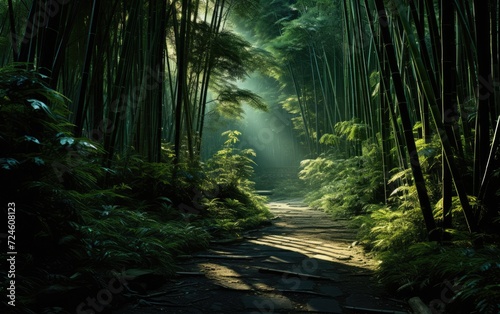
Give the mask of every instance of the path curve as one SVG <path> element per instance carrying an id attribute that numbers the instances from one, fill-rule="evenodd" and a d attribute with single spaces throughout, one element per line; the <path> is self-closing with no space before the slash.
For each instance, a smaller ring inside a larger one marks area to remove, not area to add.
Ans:
<path id="1" fill-rule="evenodd" d="M 207 251 L 199 252 L 185 260 L 178 277 L 159 289 L 151 292 L 147 298 L 140 299 L 116 312 L 121 314 L 178 313 L 252 313 L 406 313 L 405 304 L 386 295 L 376 285 L 372 275 L 377 263 L 365 255 L 360 247 L 354 245 L 356 232 L 348 228 L 346 220 L 333 219 L 323 212 L 311 209 L 298 200 L 273 202 L 269 203 L 269 208 L 275 216 L 272 225 L 249 233 L 245 237 L 244 241 L 230 244 L 214 244 Z"/>

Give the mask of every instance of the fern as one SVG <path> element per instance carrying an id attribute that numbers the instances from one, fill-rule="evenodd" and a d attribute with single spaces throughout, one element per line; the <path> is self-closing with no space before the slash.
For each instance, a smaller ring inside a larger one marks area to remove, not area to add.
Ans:
<path id="1" fill-rule="evenodd" d="M 452 313 L 456 312 L 479 313 L 496 313 L 498 309 L 498 302 L 500 294 L 498 283 L 500 272 L 500 266 L 497 261 L 500 253 L 496 247 L 487 247 L 477 250 L 467 246 L 455 245 L 446 247 L 434 242 L 420 242 L 398 251 L 383 253 L 383 261 L 380 267 L 379 278 L 386 286 L 403 294 L 408 295 L 421 294 L 424 298 L 440 300 L 444 290 L 448 296 L 452 297 L 450 304 L 448 299 L 446 306 L 448 311 Z M 451 283 L 454 287 L 450 292 Z"/>
<path id="2" fill-rule="evenodd" d="M 315 159 L 302 160 L 301 165 L 301 169 L 299 173 L 299 178 L 305 182 L 309 187 L 310 191 L 306 196 L 306 200 L 311 206 L 321 208 L 335 215 L 348 216 L 358 215 L 363 212 L 366 204 L 373 203 L 378 203 L 383 197 L 383 178 L 382 173 L 377 167 L 379 164 L 380 148 L 375 145 L 365 144 L 363 148 L 363 155 L 350 158 L 349 159 L 339 158 L 333 154 L 326 154 Z"/>
<path id="3" fill-rule="evenodd" d="M 338 136 L 345 137 L 349 141 L 361 141 L 366 139 L 366 135 L 368 124 L 360 123 L 358 119 L 351 119 L 353 120 L 338 122 L 334 128 Z"/>

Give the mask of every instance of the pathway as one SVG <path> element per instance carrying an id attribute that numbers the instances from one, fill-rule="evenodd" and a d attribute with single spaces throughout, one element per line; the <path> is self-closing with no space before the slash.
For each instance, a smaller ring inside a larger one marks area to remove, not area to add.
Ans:
<path id="1" fill-rule="evenodd" d="M 356 231 L 348 228 L 346 220 L 334 220 L 321 211 L 312 210 L 299 202 L 270 202 L 269 207 L 276 217 L 272 225 L 248 234 L 243 241 L 231 244 L 216 244 L 204 252 L 200 252 L 186 260 L 178 277 L 156 291 L 149 293 L 149 297 L 128 305 L 117 312 L 121 314 L 147 313 L 252 313 L 406 313 L 403 302 L 388 297 L 375 285 L 372 276 L 376 262 L 363 254 L 362 249 L 354 245 Z"/>

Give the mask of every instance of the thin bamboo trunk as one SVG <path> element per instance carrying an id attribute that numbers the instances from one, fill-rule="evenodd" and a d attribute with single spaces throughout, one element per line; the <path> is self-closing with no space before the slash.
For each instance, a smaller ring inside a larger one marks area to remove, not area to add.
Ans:
<path id="1" fill-rule="evenodd" d="M 393 108 L 395 108 L 391 91 L 391 86 L 390 82 L 391 72 L 390 66 L 386 55 L 383 50 L 383 37 L 376 33 L 372 16 L 369 10 L 368 0 L 365 0 L 366 13 L 369 23 L 370 30 L 373 38 L 379 38 L 378 47 L 375 48 L 375 52 L 380 66 L 380 80 L 385 92 L 385 97 L 387 113 L 389 114 L 389 121 L 393 123 L 391 124 L 398 153 L 398 160 L 401 169 L 406 169 L 408 164 L 405 151 L 404 142 L 399 126 L 397 122 L 397 118 Z M 383 26 L 379 25 L 379 31 Z"/>
<path id="2" fill-rule="evenodd" d="M 319 154 L 319 141 L 320 137 L 319 124 L 318 99 L 316 89 L 316 77 L 313 65 L 313 54 L 311 50 L 311 46 L 309 44 L 309 59 L 312 81 L 313 98 L 314 104 L 315 128 L 315 134 L 314 138 L 315 144 L 315 151 L 317 157 Z"/>
<path id="3" fill-rule="evenodd" d="M 15 20 L 14 13 L 13 4 L 12 0 L 8 0 L 8 11 L 10 26 L 10 34 L 13 57 L 13 62 L 18 62 L 19 54 L 18 42 L 18 38 L 15 25 Z"/>
<path id="4" fill-rule="evenodd" d="M 202 87 L 201 91 L 200 104 L 199 103 L 200 108 L 198 122 L 199 127 L 197 129 L 199 136 L 198 152 L 202 151 L 201 150 L 201 141 L 203 137 L 204 128 L 205 120 L 205 116 L 207 101 L 210 79 L 213 67 L 215 62 L 213 53 L 210 49 L 207 53 L 205 67 L 203 73 Z M 219 34 L 220 30 L 221 21 L 223 16 L 223 8 L 218 1 L 212 13 L 212 16 L 210 24 L 210 33 L 209 48 L 213 40 Z M 208 2 L 207 4 L 206 12 L 205 16 L 207 16 L 208 8 Z"/>
<path id="5" fill-rule="evenodd" d="M 84 120 L 86 112 L 86 101 L 87 87 L 89 79 L 89 74 L 95 47 L 95 39 L 99 18 L 100 4 L 100 0 L 94 0 L 92 6 L 90 18 L 90 27 L 87 38 L 85 58 L 82 71 L 80 85 L 75 103 L 76 111 L 74 132 L 75 136 L 79 137 L 82 135 Z"/>
<path id="6" fill-rule="evenodd" d="M 428 78 L 426 70 L 416 46 L 416 41 L 413 35 L 413 31 L 407 19 L 401 18 L 401 21 L 408 36 L 407 42 L 413 57 L 413 61 L 417 70 L 419 81 L 418 81 L 429 103 L 430 109 L 437 132 L 440 138 L 445 155 L 447 164 L 450 170 L 452 176 L 456 191 L 460 200 L 470 233 L 477 231 L 477 227 L 476 220 L 472 211 L 465 186 L 455 160 L 453 149 L 450 143 L 450 139 L 446 134 L 442 121 L 441 111 L 436 101 L 437 98 L 430 84 L 430 79 Z"/>
<path id="7" fill-rule="evenodd" d="M 180 29 L 176 35 L 176 40 L 177 48 L 176 46 L 177 58 L 177 94 L 175 114 L 174 143 L 174 151 L 175 155 L 173 164 L 178 165 L 180 161 L 181 144 L 182 134 L 182 118 L 183 110 L 186 108 L 184 104 L 187 97 L 185 94 L 187 92 L 186 88 L 187 62 L 188 62 L 186 53 L 187 51 L 187 27 L 188 19 L 187 14 L 188 10 L 189 0 L 182 0 L 181 16 L 180 25 Z M 176 13 L 174 13 L 174 25 L 178 24 L 177 23 Z"/>
<path id="8" fill-rule="evenodd" d="M 413 135 L 412 127 L 409 116 L 404 87 L 399 68 L 397 64 L 397 59 L 388 26 L 388 21 L 384 5 L 383 0 L 376 0 L 375 3 L 378 11 L 379 23 L 381 26 L 381 33 L 384 44 L 385 51 L 387 55 L 392 74 L 392 78 L 398 103 L 398 106 L 403 127 L 403 132 L 408 153 L 410 157 L 410 163 L 420 204 L 421 209 L 430 240 L 436 240 L 436 236 L 434 232 L 436 228 L 431 206 L 424 179 Z"/>
<path id="9" fill-rule="evenodd" d="M 455 29 L 454 31 L 455 21 L 455 10 L 452 2 L 445 0 L 441 0 L 441 42 L 442 78 L 441 82 L 442 90 L 441 96 L 442 102 L 441 110 L 442 118 L 442 122 L 447 135 L 450 139 L 455 150 L 458 150 L 458 145 L 453 129 L 458 119 L 457 115 L 456 96 L 456 81 L 455 83 L 456 72 Z M 443 228 L 452 228 L 452 216 L 451 212 L 452 204 L 452 180 L 451 173 L 446 163 L 445 151 L 442 152 L 442 198 L 443 220 Z"/>
<path id="10" fill-rule="evenodd" d="M 309 129 L 309 125 L 307 121 L 307 118 L 302 98 L 298 84 L 296 80 L 295 75 L 292 68 L 290 64 L 288 64 L 288 69 L 291 76 L 296 95 L 297 95 L 297 99 L 301 113 L 301 117 L 304 125 L 305 134 L 307 147 L 309 148 L 309 154 L 313 153 L 312 152 L 311 145 L 311 139 Z"/>
<path id="11" fill-rule="evenodd" d="M 492 105 L 491 101 L 492 97 L 493 91 L 488 84 L 491 78 L 491 55 L 490 51 L 491 47 L 489 38 L 486 34 L 490 34 L 490 26 L 488 1 L 480 0 L 475 0 L 474 3 L 476 34 L 476 43 L 479 81 L 478 92 L 477 114 L 475 131 L 476 131 L 475 143 L 474 170 L 473 181 L 474 179 L 474 191 L 476 195 L 479 191 L 481 179 L 484 175 L 488 153 L 490 128 L 490 109 Z"/>

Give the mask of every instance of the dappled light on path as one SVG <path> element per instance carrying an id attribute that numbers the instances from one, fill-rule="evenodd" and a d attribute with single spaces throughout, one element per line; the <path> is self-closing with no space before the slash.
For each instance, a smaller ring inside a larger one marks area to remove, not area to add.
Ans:
<path id="1" fill-rule="evenodd" d="M 182 270 L 171 284 L 180 286 L 176 292 L 153 305 L 124 309 L 121 314 L 142 313 L 161 313 L 157 310 L 159 305 L 170 313 L 346 313 L 356 313 L 355 309 L 389 310 L 393 313 L 406 313 L 399 304 L 384 297 L 382 291 L 374 285 L 372 278 L 375 262 L 366 256 L 358 246 L 353 246 L 353 242 L 355 231 L 348 229 L 346 220 L 334 220 L 323 212 L 312 210 L 300 202 L 284 202 L 269 203 L 270 208 L 275 217 L 271 226 L 246 233 L 243 241 L 224 245 L 219 243 L 207 250 L 191 256 L 182 264 Z M 338 229 L 340 238 L 336 238 Z"/>
<path id="2" fill-rule="evenodd" d="M 271 246 L 273 247 L 296 252 L 303 254 L 308 257 L 322 260 L 339 262 L 353 259 L 353 257 L 348 249 L 339 248 L 337 245 L 333 245 L 322 241 L 306 240 L 289 236 L 284 236 L 273 235 L 269 236 L 264 236 L 256 240 L 248 240 L 252 243 Z M 361 267 L 364 263 L 360 263 Z"/>

